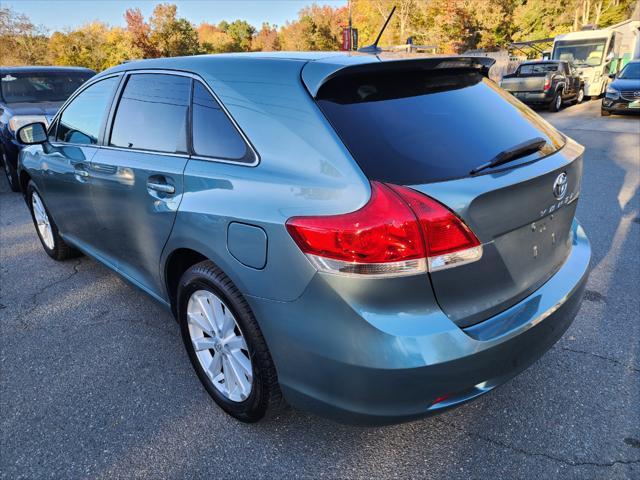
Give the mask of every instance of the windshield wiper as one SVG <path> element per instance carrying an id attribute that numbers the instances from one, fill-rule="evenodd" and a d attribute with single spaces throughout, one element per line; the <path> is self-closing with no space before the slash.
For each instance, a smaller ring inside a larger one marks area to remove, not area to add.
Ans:
<path id="1" fill-rule="evenodd" d="M 486 169 L 495 167 L 512 161 L 538 151 L 546 144 L 546 140 L 540 137 L 536 137 L 532 139 L 509 148 L 501 152 L 489 161 L 471 170 L 468 174 L 473 175 Z"/>

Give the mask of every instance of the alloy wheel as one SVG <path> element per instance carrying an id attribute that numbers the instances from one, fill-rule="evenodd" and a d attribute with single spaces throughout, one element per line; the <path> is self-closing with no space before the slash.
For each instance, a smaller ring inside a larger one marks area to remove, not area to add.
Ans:
<path id="1" fill-rule="evenodd" d="M 560 109 L 562 105 L 562 98 L 560 93 L 559 92 L 556 98 L 556 110 L 560 110 Z"/>
<path id="2" fill-rule="evenodd" d="M 48 249 L 53 250 L 55 246 L 55 244 L 52 227 L 45 208 L 41 199 L 35 190 L 32 194 L 31 199 L 32 207 L 38 230 L 43 242 Z"/>
<path id="3" fill-rule="evenodd" d="M 232 312 L 216 294 L 207 290 L 197 290 L 191 294 L 187 307 L 187 318 L 189 335 L 197 358 L 202 368 L 217 390 L 227 399 L 236 402 L 241 402 L 247 399 L 251 393 L 253 382 L 253 371 L 248 348 L 242 332 Z"/>

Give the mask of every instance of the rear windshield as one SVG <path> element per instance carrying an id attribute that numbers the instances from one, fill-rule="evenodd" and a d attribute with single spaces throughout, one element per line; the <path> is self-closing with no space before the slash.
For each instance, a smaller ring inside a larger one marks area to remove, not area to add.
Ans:
<path id="1" fill-rule="evenodd" d="M 554 63 L 547 63 L 543 64 L 537 64 L 521 65 L 518 70 L 519 75 L 544 74 L 550 72 L 554 72 L 558 71 L 559 65 Z"/>
<path id="2" fill-rule="evenodd" d="M 563 138 L 557 131 L 530 109 L 477 72 L 463 71 L 431 71 L 343 75 L 327 82 L 318 92 L 317 102 L 363 171 L 370 179 L 408 185 L 440 181 L 468 176 L 471 170 L 490 160 L 503 151 L 536 137 L 547 139 L 547 145 L 539 152 L 498 168 L 509 168 L 554 152 L 563 145 Z"/>
<path id="3" fill-rule="evenodd" d="M 2 97 L 6 103 L 18 103 L 25 102 L 29 103 L 44 102 L 63 102 L 83 83 L 94 75 L 92 72 L 38 72 L 31 71 L 27 73 L 15 72 L 1 72 L 0 77 L 0 86 Z"/>

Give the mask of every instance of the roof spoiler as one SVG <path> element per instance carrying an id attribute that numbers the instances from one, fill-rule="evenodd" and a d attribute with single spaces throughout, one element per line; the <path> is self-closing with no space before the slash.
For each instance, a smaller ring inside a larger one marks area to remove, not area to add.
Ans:
<path id="1" fill-rule="evenodd" d="M 397 58 L 393 59 L 377 56 L 378 61 L 364 61 L 372 57 L 362 55 L 362 62 L 352 63 L 332 62 L 330 58 L 325 61 L 313 61 L 306 64 L 302 71 L 302 79 L 310 94 L 315 98 L 323 85 L 334 78 L 345 75 L 363 73 L 390 72 L 422 71 L 426 70 L 453 69 L 467 70 L 472 69 L 479 71 L 483 76 L 488 77 L 489 68 L 495 63 L 495 59 L 489 57 L 467 56 L 431 57 L 409 58 Z"/>

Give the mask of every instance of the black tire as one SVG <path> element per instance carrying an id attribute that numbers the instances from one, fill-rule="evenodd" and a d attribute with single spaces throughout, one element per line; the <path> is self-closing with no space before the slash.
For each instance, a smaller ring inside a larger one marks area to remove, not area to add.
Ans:
<path id="1" fill-rule="evenodd" d="M 549 111 L 554 112 L 556 112 L 560 110 L 562 106 L 562 90 L 557 90 L 550 104 L 549 105 Z"/>
<path id="2" fill-rule="evenodd" d="M 579 104 L 583 102 L 585 98 L 584 89 L 585 88 L 581 86 L 577 94 L 576 99 L 576 103 Z"/>
<path id="3" fill-rule="evenodd" d="M 53 260 L 61 261 L 81 255 L 79 251 L 66 243 L 59 234 L 58 228 L 50 214 L 39 191 L 33 181 L 29 181 L 27 188 L 26 197 L 27 204 L 30 211 L 36 232 L 45 251 Z M 36 192 L 42 203 L 48 218 L 51 228 L 53 240 L 53 248 L 47 246 L 38 227 L 37 221 L 34 213 L 34 209 L 32 199 Z"/>
<path id="4" fill-rule="evenodd" d="M 4 170 L 11 191 L 16 192 L 20 192 L 20 187 L 17 172 L 14 166 L 12 165 L 5 152 L 4 149 L 1 149 L 2 155 L 3 170 Z"/>
<path id="5" fill-rule="evenodd" d="M 253 423 L 263 418 L 267 412 L 272 413 L 278 410 L 283 404 L 274 364 L 263 336 L 256 320 L 247 302 L 229 278 L 210 261 L 203 261 L 189 268 L 183 275 L 179 282 L 177 296 L 177 312 L 183 340 L 193 367 L 208 393 L 225 412 L 242 422 Z M 245 400 L 236 402 L 225 397 L 214 385 L 202 367 L 198 359 L 189 334 L 187 315 L 187 307 L 189 299 L 196 290 L 208 290 L 220 298 L 233 314 L 247 345 L 251 362 L 253 380 L 251 392 Z"/>
<path id="6" fill-rule="evenodd" d="M 611 114 L 611 112 L 603 109 L 601 109 L 600 114 L 601 112 L 601 116 L 610 116 Z"/>

